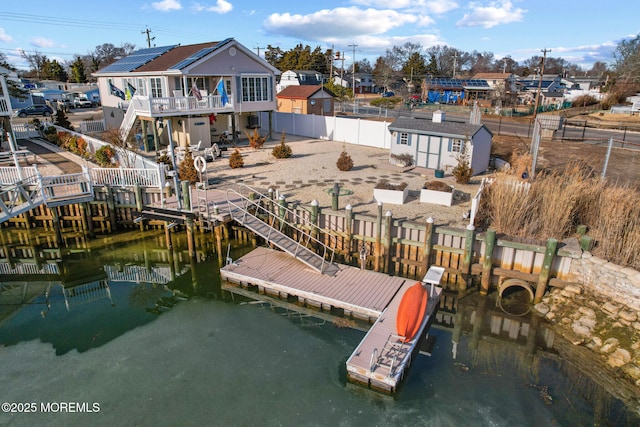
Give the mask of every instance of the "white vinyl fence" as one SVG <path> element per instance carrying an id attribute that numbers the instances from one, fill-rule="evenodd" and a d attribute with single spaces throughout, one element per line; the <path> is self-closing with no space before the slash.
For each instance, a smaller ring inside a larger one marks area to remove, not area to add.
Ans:
<path id="1" fill-rule="evenodd" d="M 33 124 L 25 123 L 13 123 L 12 128 L 16 139 L 26 139 L 34 137 L 39 137 L 40 133 Z"/>
<path id="2" fill-rule="evenodd" d="M 288 134 L 335 141 L 358 145 L 389 149 L 391 147 L 392 137 L 388 130 L 391 121 L 387 122 L 368 120 L 357 118 L 348 118 L 336 116 L 323 116 L 289 113 L 283 113 L 275 112 L 273 116 L 273 126 L 276 133 L 284 132 Z M 263 130 L 268 127 L 268 113 L 260 113 L 260 119 Z"/>

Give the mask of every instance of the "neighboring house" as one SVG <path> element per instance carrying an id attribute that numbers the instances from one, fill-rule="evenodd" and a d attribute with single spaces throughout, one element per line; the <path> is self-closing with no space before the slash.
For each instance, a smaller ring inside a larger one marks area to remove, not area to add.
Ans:
<path id="1" fill-rule="evenodd" d="M 492 133 L 487 127 L 481 124 L 475 124 L 455 122 L 448 122 L 444 120 L 444 114 L 439 110 L 433 113 L 433 120 L 414 118 L 401 117 L 395 120 L 388 128 L 392 135 L 390 155 L 410 154 L 413 158 L 415 166 L 430 169 L 446 170 L 454 167 L 458 164 L 460 156 L 467 152 L 474 175 L 485 172 L 489 165 L 492 141 Z"/>
<path id="2" fill-rule="evenodd" d="M 492 90 L 486 80 L 477 79 L 427 78 L 422 83 L 422 102 L 448 104 L 467 104 L 477 100 L 481 106 L 490 106 Z"/>
<path id="3" fill-rule="evenodd" d="M 334 84 L 352 90 L 355 86 L 355 94 L 366 94 L 378 92 L 378 89 L 373 80 L 373 75 L 368 73 L 356 73 L 354 74 L 349 72 L 341 74 L 337 72 L 335 72 L 332 80 Z"/>
<path id="4" fill-rule="evenodd" d="M 306 85 L 313 86 L 322 85 L 324 82 L 324 76 L 317 71 L 311 70 L 290 70 L 283 72 L 277 85 L 277 92 L 280 92 L 290 86 L 297 86 Z"/>
<path id="5" fill-rule="evenodd" d="M 107 128 L 119 127 L 122 135 L 129 135 L 138 122 L 141 128 L 137 133 L 143 135 L 152 135 L 156 146 L 169 144 L 169 139 L 182 146 L 199 145 L 204 148 L 211 146 L 212 139 L 223 133 L 230 133 L 234 139 L 246 129 L 259 127 L 256 112 L 273 113 L 277 107 L 275 93 L 276 76 L 281 73 L 252 51 L 231 38 L 222 41 L 180 46 L 176 45 L 141 49 L 109 65 L 95 73 Z"/>
<path id="6" fill-rule="evenodd" d="M 278 111 L 301 114 L 310 114 L 330 116 L 334 115 L 334 94 L 321 85 L 313 86 L 289 86 L 277 94 Z"/>
<path id="7" fill-rule="evenodd" d="M 535 99 L 539 88 L 541 92 L 551 92 L 564 91 L 566 87 L 560 75 L 537 75 L 533 74 L 519 80 L 519 84 L 521 88 L 518 95 L 521 104 L 531 104 L 535 103 Z"/>
<path id="8" fill-rule="evenodd" d="M 495 101 L 496 105 L 498 101 L 505 101 L 508 105 L 514 102 L 518 91 L 517 76 L 512 73 L 478 73 L 471 78 L 474 80 L 485 80 L 491 89 L 491 93 L 490 97 Z"/>

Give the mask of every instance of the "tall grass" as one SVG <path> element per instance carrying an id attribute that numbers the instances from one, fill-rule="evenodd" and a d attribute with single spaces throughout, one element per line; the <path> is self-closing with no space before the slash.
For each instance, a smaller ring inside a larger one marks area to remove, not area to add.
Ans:
<path id="1" fill-rule="evenodd" d="M 576 226 L 582 224 L 587 225 L 590 236 L 595 239 L 594 254 L 617 264 L 640 269 L 640 195 L 636 190 L 608 185 L 599 178 L 594 176 L 589 169 L 579 164 L 571 164 L 564 171 L 540 175 L 530 182 L 522 180 L 520 172 L 497 174 L 493 182 L 487 189 L 483 197 L 478 218 L 485 226 L 493 228 L 498 232 L 517 237 L 545 240 L 552 237 L 561 240 L 575 234 Z"/>

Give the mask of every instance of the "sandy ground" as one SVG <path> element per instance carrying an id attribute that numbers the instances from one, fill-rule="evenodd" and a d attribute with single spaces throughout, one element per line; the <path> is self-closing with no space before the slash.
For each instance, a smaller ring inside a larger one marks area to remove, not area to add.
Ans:
<path id="1" fill-rule="evenodd" d="M 264 192 L 270 187 L 277 191 L 277 195 L 283 195 L 290 204 L 296 203 L 309 206 L 313 200 L 317 200 L 321 208 L 332 208 L 332 197 L 329 192 L 337 181 L 341 188 L 338 208 L 343 209 L 350 203 L 355 214 L 367 214 L 375 216 L 379 207 L 373 196 L 373 189 L 378 180 L 385 179 L 392 183 L 407 182 L 409 191 L 408 198 L 404 205 L 383 204 L 383 213 L 390 211 L 394 218 L 424 221 L 431 216 L 436 224 L 464 227 L 468 224 L 466 217 L 471 205 L 470 198 L 476 194 L 482 176 L 474 177 L 470 185 L 458 185 L 449 172 L 442 180 L 455 187 L 454 205 L 450 207 L 418 202 L 420 191 L 426 181 L 435 179 L 433 170 L 416 168 L 405 170 L 389 163 L 388 150 L 315 139 L 304 139 L 287 135 L 286 142 L 293 150 L 293 157 L 286 159 L 277 159 L 271 155 L 272 148 L 280 141 L 267 142 L 261 149 L 255 150 L 245 146 L 240 148 L 244 162 L 244 168 L 230 169 L 228 158 L 233 149 L 223 152 L 222 158 L 208 164 L 207 173 L 209 181 L 217 185 L 228 183 L 243 183 Z M 354 161 L 354 168 L 350 171 L 340 171 L 335 164 L 344 148 Z"/>

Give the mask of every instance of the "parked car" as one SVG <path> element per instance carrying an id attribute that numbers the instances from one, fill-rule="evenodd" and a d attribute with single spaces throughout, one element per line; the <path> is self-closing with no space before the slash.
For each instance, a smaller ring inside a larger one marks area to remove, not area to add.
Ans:
<path id="1" fill-rule="evenodd" d="M 92 102 L 89 99 L 85 98 L 75 98 L 73 102 L 74 104 L 74 108 L 89 108 L 93 106 Z"/>
<path id="2" fill-rule="evenodd" d="M 395 96 L 395 93 L 391 91 L 387 91 L 382 94 L 382 97 L 391 97 Z"/>
<path id="3" fill-rule="evenodd" d="M 24 117 L 36 115 L 49 116 L 53 115 L 53 110 L 49 106 L 45 105 L 33 105 L 19 110 L 16 114 L 19 117 Z"/>

